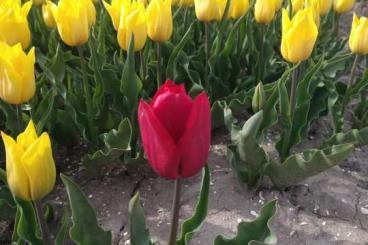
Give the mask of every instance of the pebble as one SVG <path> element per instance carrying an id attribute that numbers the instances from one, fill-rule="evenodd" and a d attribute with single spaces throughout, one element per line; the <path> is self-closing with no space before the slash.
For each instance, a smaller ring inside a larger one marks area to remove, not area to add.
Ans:
<path id="1" fill-rule="evenodd" d="M 360 209 L 362 214 L 367 215 L 368 215 L 368 208 L 364 207 L 360 207 L 362 208 Z"/>
<path id="2" fill-rule="evenodd" d="M 93 195 L 91 193 L 88 197 L 89 199 L 93 198 Z"/>
<path id="3" fill-rule="evenodd" d="M 251 210 L 250 213 L 252 215 L 256 217 L 258 216 L 258 213 L 255 211 Z"/>

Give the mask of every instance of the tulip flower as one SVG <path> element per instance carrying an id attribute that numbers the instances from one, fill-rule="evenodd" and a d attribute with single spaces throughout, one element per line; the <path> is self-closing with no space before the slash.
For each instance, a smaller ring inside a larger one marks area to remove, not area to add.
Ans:
<path id="1" fill-rule="evenodd" d="M 56 27 L 56 23 L 51 9 L 52 5 L 51 6 L 50 2 L 45 3 L 47 4 L 42 5 L 42 13 L 44 21 L 47 27 L 51 28 L 55 28 Z"/>
<path id="2" fill-rule="evenodd" d="M 195 10 L 198 21 L 199 20 L 203 22 L 219 21 L 222 19 L 226 5 L 227 1 L 225 0 L 196 0 L 194 1 L 195 5 Z"/>
<path id="3" fill-rule="evenodd" d="M 282 7 L 283 1 L 284 0 L 277 0 L 276 3 L 276 10 L 278 10 Z"/>
<path id="4" fill-rule="evenodd" d="M 332 6 L 333 0 L 319 0 L 320 6 L 320 15 L 326 15 L 330 10 Z"/>
<path id="5" fill-rule="evenodd" d="M 341 14 L 345 13 L 351 10 L 353 7 L 356 1 L 357 0 L 334 0 L 333 4 L 334 10 L 337 12 L 335 13 Z"/>
<path id="6" fill-rule="evenodd" d="M 192 100 L 186 92 L 183 84 L 179 85 L 175 85 L 172 81 L 168 80 L 156 93 L 150 104 L 142 100 L 139 105 L 138 118 L 144 150 L 148 158 L 150 164 L 157 174 L 168 179 L 176 179 L 184 177 L 190 177 L 198 173 L 205 163 L 208 157 L 210 144 L 211 132 L 211 116 L 209 100 L 206 94 L 202 93 Z"/>
<path id="7" fill-rule="evenodd" d="M 92 1 L 93 0 L 81 0 L 87 9 L 87 14 L 88 22 L 89 26 L 91 26 L 95 25 L 96 21 L 96 10 L 94 5 Z"/>
<path id="8" fill-rule="evenodd" d="M 53 190 L 55 184 L 56 174 L 55 164 L 53 159 L 50 138 L 46 132 L 39 137 L 37 135 L 34 124 L 31 120 L 24 132 L 18 135 L 16 141 L 12 138 L 3 132 L 1 134 L 4 142 L 6 155 L 6 169 L 8 185 L 14 195 L 26 201 L 37 201 L 43 198 Z"/>
<path id="9" fill-rule="evenodd" d="M 131 2 L 128 0 L 112 0 L 110 5 L 107 2 L 103 1 L 103 4 L 110 16 L 112 20 L 114 28 L 117 31 L 119 27 L 121 11 L 122 6 L 125 4 L 129 4 Z"/>
<path id="10" fill-rule="evenodd" d="M 306 0 L 305 4 L 305 8 L 309 8 L 310 7 L 312 9 L 313 17 L 318 28 L 320 24 L 320 1 L 318 0 Z"/>
<path id="11" fill-rule="evenodd" d="M 283 9 L 282 20 L 282 33 L 281 52 L 284 59 L 292 63 L 297 63 L 305 60 L 309 58 L 313 50 L 318 34 L 318 29 L 316 24 L 313 18 L 313 10 L 310 8 L 305 8 L 305 9 L 298 11 L 294 17 L 290 21 L 287 10 Z"/>
<path id="12" fill-rule="evenodd" d="M 364 55 L 368 54 L 368 18 L 366 17 L 362 17 L 360 18 L 354 13 L 351 31 L 349 39 L 349 45 L 351 52 L 355 54 Z"/>
<path id="13" fill-rule="evenodd" d="M 13 104 L 20 104 L 26 102 L 31 99 L 34 95 L 35 91 L 35 75 L 34 71 L 35 57 L 35 50 L 33 47 L 28 54 L 24 52 L 20 43 L 10 47 L 7 43 L 0 42 L 0 98 L 8 103 Z"/>
<path id="14" fill-rule="evenodd" d="M 173 22 L 171 6 L 171 0 L 152 0 L 149 4 L 146 11 L 148 27 L 148 35 L 151 40 L 158 42 L 163 42 L 168 41 L 171 37 L 173 29 Z"/>
<path id="15" fill-rule="evenodd" d="M 31 34 L 29 28 L 27 17 L 30 10 L 32 6 L 32 2 L 27 2 L 22 5 L 17 1 L 3 0 L 0 4 L 0 41 L 6 42 L 10 45 L 14 45 L 20 42 L 23 48 L 25 49 L 29 47 L 31 40 Z"/>
<path id="16" fill-rule="evenodd" d="M 134 50 L 137 51 L 141 50 L 144 46 L 147 38 L 147 21 L 145 11 L 144 4 L 140 2 L 133 2 L 128 5 L 124 5 L 121 10 L 122 10 L 118 32 L 118 42 L 120 46 L 123 50 L 128 50 L 129 44 L 131 38 L 132 32 L 134 35 Z"/>
<path id="17" fill-rule="evenodd" d="M 231 0 L 230 6 L 229 9 L 229 14 L 228 12 L 229 17 L 234 18 L 232 19 L 237 19 L 244 15 L 248 10 L 249 8 L 249 0 Z"/>
<path id="18" fill-rule="evenodd" d="M 89 37 L 89 30 L 95 19 L 95 16 L 93 16 L 93 12 L 94 6 L 92 7 L 93 3 L 90 2 L 90 0 L 60 0 L 57 5 L 51 2 L 50 3 L 52 6 L 51 10 L 57 25 L 58 31 L 61 38 L 66 44 L 73 47 L 76 46 L 81 46 L 87 42 Z M 91 3 L 92 5 L 88 4 Z"/>
<path id="19" fill-rule="evenodd" d="M 263 24 L 267 24 L 271 22 L 275 14 L 277 9 L 276 9 L 278 2 L 278 0 L 256 0 L 254 11 L 255 18 L 257 23 Z"/>
<path id="20" fill-rule="evenodd" d="M 300 10 L 304 8 L 305 4 L 305 0 L 292 0 L 292 7 L 293 13 L 295 13 Z"/>

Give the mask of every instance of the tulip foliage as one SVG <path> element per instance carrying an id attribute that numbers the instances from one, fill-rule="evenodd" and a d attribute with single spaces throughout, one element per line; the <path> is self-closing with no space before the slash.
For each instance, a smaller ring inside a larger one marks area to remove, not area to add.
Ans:
<path id="1" fill-rule="evenodd" d="M 58 166 L 52 158 L 59 146 L 85 145 L 87 153 L 81 157 L 81 165 L 92 175 L 101 175 L 109 164 L 122 164 L 134 166 L 142 162 L 148 163 L 159 176 L 180 183 L 181 178 L 189 178 L 203 171 L 201 190 L 194 215 L 182 224 L 181 234 L 172 233 L 177 245 L 188 244 L 207 216 L 211 162 L 208 162 L 212 129 L 226 127 L 230 135 L 228 150 L 229 163 L 240 180 L 255 188 L 261 184 L 264 176 L 268 176 L 276 187 L 282 188 L 293 185 L 334 166 L 349 156 L 355 147 L 368 144 L 368 71 L 360 69 L 368 54 L 368 18 L 361 13 L 354 13 L 349 37 L 339 31 L 341 18 L 351 13 L 357 0 L 153 0 L 149 1 L 137 0 L 46 0 L 21 1 L 17 0 L 1 0 L 0 5 L 0 127 L 4 144 L 4 157 L 0 163 L 0 219 L 15 220 L 13 242 L 42 244 L 40 234 L 44 235 L 44 216 L 51 218 L 53 209 L 46 203 L 41 203 L 54 188 Z M 69 239 L 78 244 L 112 244 L 112 234 L 99 227 L 95 213 L 77 184 L 67 176 L 61 174 L 70 205 L 63 218 L 54 243 L 60 244 Z M 256 221 L 239 223 L 238 233 L 232 240 L 218 235 L 213 244 L 273 244 L 277 240 L 267 224 L 276 213 L 276 202 L 272 201 L 264 206 Z M 137 193 L 132 199 L 129 206 L 132 244 L 153 244 L 144 219 L 144 212 Z M 328 137 L 320 144 L 306 149 L 300 146 L 307 138 L 314 123 L 323 117 L 330 121 L 331 128 Z M 263 147 L 270 131 L 277 132 L 273 151 L 269 152 Z M 46 215 L 39 215 L 40 209 L 46 211 Z"/>

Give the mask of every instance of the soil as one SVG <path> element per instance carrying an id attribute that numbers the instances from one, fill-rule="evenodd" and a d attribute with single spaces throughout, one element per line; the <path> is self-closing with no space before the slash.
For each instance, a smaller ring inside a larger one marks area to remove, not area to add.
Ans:
<path id="1" fill-rule="evenodd" d="M 254 219 L 265 202 L 277 198 L 279 206 L 278 213 L 271 226 L 278 236 L 278 244 L 283 245 L 325 245 L 332 244 L 339 245 L 368 244 L 368 162 L 368 147 L 357 148 L 353 154 L 338 166 L 305 181 L 282 192 L 272 189 L 269 185 L 263 186 L 257 194 L 248 190 L 246 186 L 237 181 L 226 159 L 228 138 L 227 132 L 219 130 L 214 133 L 209 161 L 209 165 L 211 172 L 211 188 L 209 212 L 206 221 L 198 234 L 192 240 L 191 244 L 211 244 L 219 233 L 231 238 L 236 232 L 237 224 L 243 220 Z M 78 164 L 80 157 L 85 150 L 83 146 L 58 152 L 56 161 L 65 174 L 72 176 L 81 187 L 97 211 L 98 220 L 104 229 L 111 230 L 113 234 L 113 244 L 122 245 L 129 245 L 128 203 L 133 194 L 139 191 L 150 231 L 152 240 L 164 245 L 168 234 L 172 197 L 173 183 L 158 177 L 146 163 L 127 169 L 120 166 L 113 166 L 102 178 L 96 179 L 91 178 Z M 198 193 L 200 181 L 200 175 L 192 178 L 184 180 L 184 184 L 182 200 L 181 221 L 191 216 Z M 314 124 L 308 139 L 297 147 L 295 151 L 318 145 L 329 130 L 329 121 L 325 118 Z M 59 180 L 54 192 L 49 196 L 49 202 L 54 205 L 56 218 L 54 230 L 66 203 L 66 193 Z M 0 221 L 0 244 L 9 244 L 5 241 L 10 237 L 10 224 Z M 342 33 L 347 34 L 351 20 L 351 13 L 343 17 Z M 272 150 L 273 143 L 269 142 L 264 148 Z M 364 7 L 358 6 L 357 9 L 363 11 Z"/>

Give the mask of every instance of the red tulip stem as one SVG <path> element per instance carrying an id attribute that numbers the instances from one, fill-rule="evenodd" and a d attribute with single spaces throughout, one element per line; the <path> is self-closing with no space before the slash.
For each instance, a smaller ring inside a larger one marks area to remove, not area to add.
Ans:
<path id="1" fill-rule="evenodd" d="M 207 80 L 208 80 L 209 66 L 209 23 L 207 22 L 204 23 L 205 27 L 205 83 L 206 85 L 209 84 Z"/>
<path id="2" fill-rule="evenodd" d="M 141 66 L 142 78 L 141 78 L 143 83 L 145 83 L 146 73 L 146 66 L 144 58 L 144 54 L 143 50 L 140 50 L 139 55 L 140 53 L 140 62 Z"/>
<path id="3" fill-rule="evenodd" d="M 175 245 L 176 243 L 178 226 L 179 216 L 180 207 L 181 187 L 181 179 L 179 178 L 175 180 L 174 195 L 172 210 L 171 226 L 170 233 L 167 245 Z"/>
<path id="4" fill-rule="evenodd" d="M 43 210 L 43 206 L 41 201 L 35 201 L 34 204 L 35 209 L 40 228 L 42 234 L 42 238 L 44 245 L 52 245 L 52 244 L 49 231 L 45 218 Z"/>
<path id="5" fill-rule="evenodd" d="M 159 42 L 157 42 L 157 91 L 160 87 L 162 82 L 162 74 L 161 70 L 162 62 L 162 52 L 161 48 L 162 50 L 161 43 Z"/>

